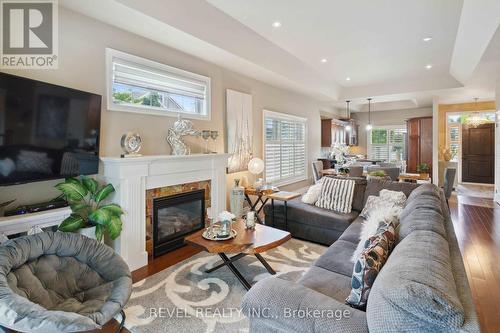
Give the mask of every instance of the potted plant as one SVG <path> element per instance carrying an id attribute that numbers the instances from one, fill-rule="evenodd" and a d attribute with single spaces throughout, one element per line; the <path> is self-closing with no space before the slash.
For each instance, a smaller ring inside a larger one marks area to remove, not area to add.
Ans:
<path id="1" fill-rule="evenodd" d="M 93 178 L 83 176 L 79 179 L 73 178 L 69 178 L 55 186 L 63 195 L 68 202 L 73 213 L 61 223 L 58 230 L 68 232 L 78 232 L 88 237 L 101 241 L 106 233 L 112 240 L 116 239 L 120 234 L 122 230 L 122 225 L 121 216 L 124 212 L 118 204 L 103 204 L 103 202 L 115 189 L 111 184 L 101 185 Z"/>
<path id="2" fill-rule="evenodd" d="M 368 173 L 368 177 L 367 178 L 368 180 L 372 179 L 385 180 L 390 180 L 390 178 L 386 173 L 384 170 L 376 170 Z"/>
<path id="3" fill-rule="evenodd" d="M 416 168 L 417 172 L 419 173 L 422 178 L 429 178 L 429 174 L 430 166 L 426 163 L 420 163 L 422 164 L 418 164 Z"/>
<path id="4" fill-rule="evenodd" d="M 398 146 L 394 146 L 392 150 L 393 150 L 394 153 L 395 151 L 396 161 L 400 161 L 402 160 L 403 148 L 404 147 Z"/>
<path id="5" fill-rule="evenodd" d="M 349 168 L 347 167 L 341 167 L 337 169 L 339 170 L 338 171 L 339 175 L 344 176 L 348 176 L 350 172 Z"/>

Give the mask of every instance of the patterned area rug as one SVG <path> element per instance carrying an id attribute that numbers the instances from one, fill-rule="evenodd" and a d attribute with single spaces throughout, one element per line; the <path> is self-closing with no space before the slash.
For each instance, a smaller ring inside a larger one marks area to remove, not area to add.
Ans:
<path id="1" fill-rule="evenodd" d="M 205 273 L 205 270 L 214 266 L 220 262 L 219 256 L 202 252 L 184 261 L 135 284 L 133 290 L 131 298 L 125 310 L 127 317 L 126 326 L 131 332 L 138 333 L 179 332 L 183 333 L 238 332 L 248 332 L 248 321 L 240 310 L 241 301 L 246 291 L 242 285 L 226 266 L 211 273 Z M 292 239 L 283 245 L 267 252 L 262 255 L 281 277 L 290 280 L 297 281 L 307 270 L 313 261 L 325 251 L 326 247 L 308 242 Z M 254 256 L 247 256 L 235 262 L 235 266 L 240 270 L 247 280 L 254 283 L 270 275 Z"/>

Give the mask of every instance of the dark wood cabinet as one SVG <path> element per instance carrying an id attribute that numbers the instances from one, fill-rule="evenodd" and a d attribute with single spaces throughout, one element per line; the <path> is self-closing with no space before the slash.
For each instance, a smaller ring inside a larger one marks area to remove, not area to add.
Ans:
<path id="1" fill-rule="evenodd" d="M 332 143 L 332 120 L 330 119 L 322 119 L 321 122 L 321 147 L 330 147 Z"/>
<path id="2" fill-rule="evenodd" d="M 420 164 L 425 163 L 432 167 L 432 117 L 420 117 L 407 120 L 407 172 L 413 173 L 417 173 L 417 165 Z M 432 175 L 432 169 L 428 172 Z"/>

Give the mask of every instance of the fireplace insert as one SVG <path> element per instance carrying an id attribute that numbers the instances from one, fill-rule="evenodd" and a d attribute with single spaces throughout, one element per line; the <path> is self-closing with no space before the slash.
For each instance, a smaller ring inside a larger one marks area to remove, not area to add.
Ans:
<path id="1" fill-rule="evenodd" d="M 184 245 L 184 236 L 201 229 L 205 227 L 205 190 L 203 189 L 153 199 L 153 259 Z"/>

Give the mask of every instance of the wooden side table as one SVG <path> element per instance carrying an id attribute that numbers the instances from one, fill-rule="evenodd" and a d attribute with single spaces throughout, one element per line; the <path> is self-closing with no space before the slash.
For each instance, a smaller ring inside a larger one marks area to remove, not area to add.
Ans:
<path id="1" fill-rule="evenodd" d="M 274 200 L 283 201 L 284 203 L 284 214 L 285 230 L 288 231 L 287 202 L 300 196 L 302 194 L 295 192 L 280 191 L 269 195 L 266 197 L 271 200 L 272 208 L 273 224 L 274 222 L 274 217 L 275 219 L 274 213 L 275 209 L 274 204 Z"/>
<path id="2" fill-rule="evenodd" d="M 269 195 L 270 195 L 279 191 L 273 189 L 259 190 L 250 187 L 245 189 L 245 198 L 247 202 L 250 206 L 250 210 L 255 212 L 256 217 L 259 223 L 262 224 L 262 220 L 260 219 L 259 214 L 269 199 Z M 251 200 L 250 196 L 255 196 L 258 198 L 254 202 Z M 256 206 L 260 203 L 261 205 L 258 207 Z"/>

